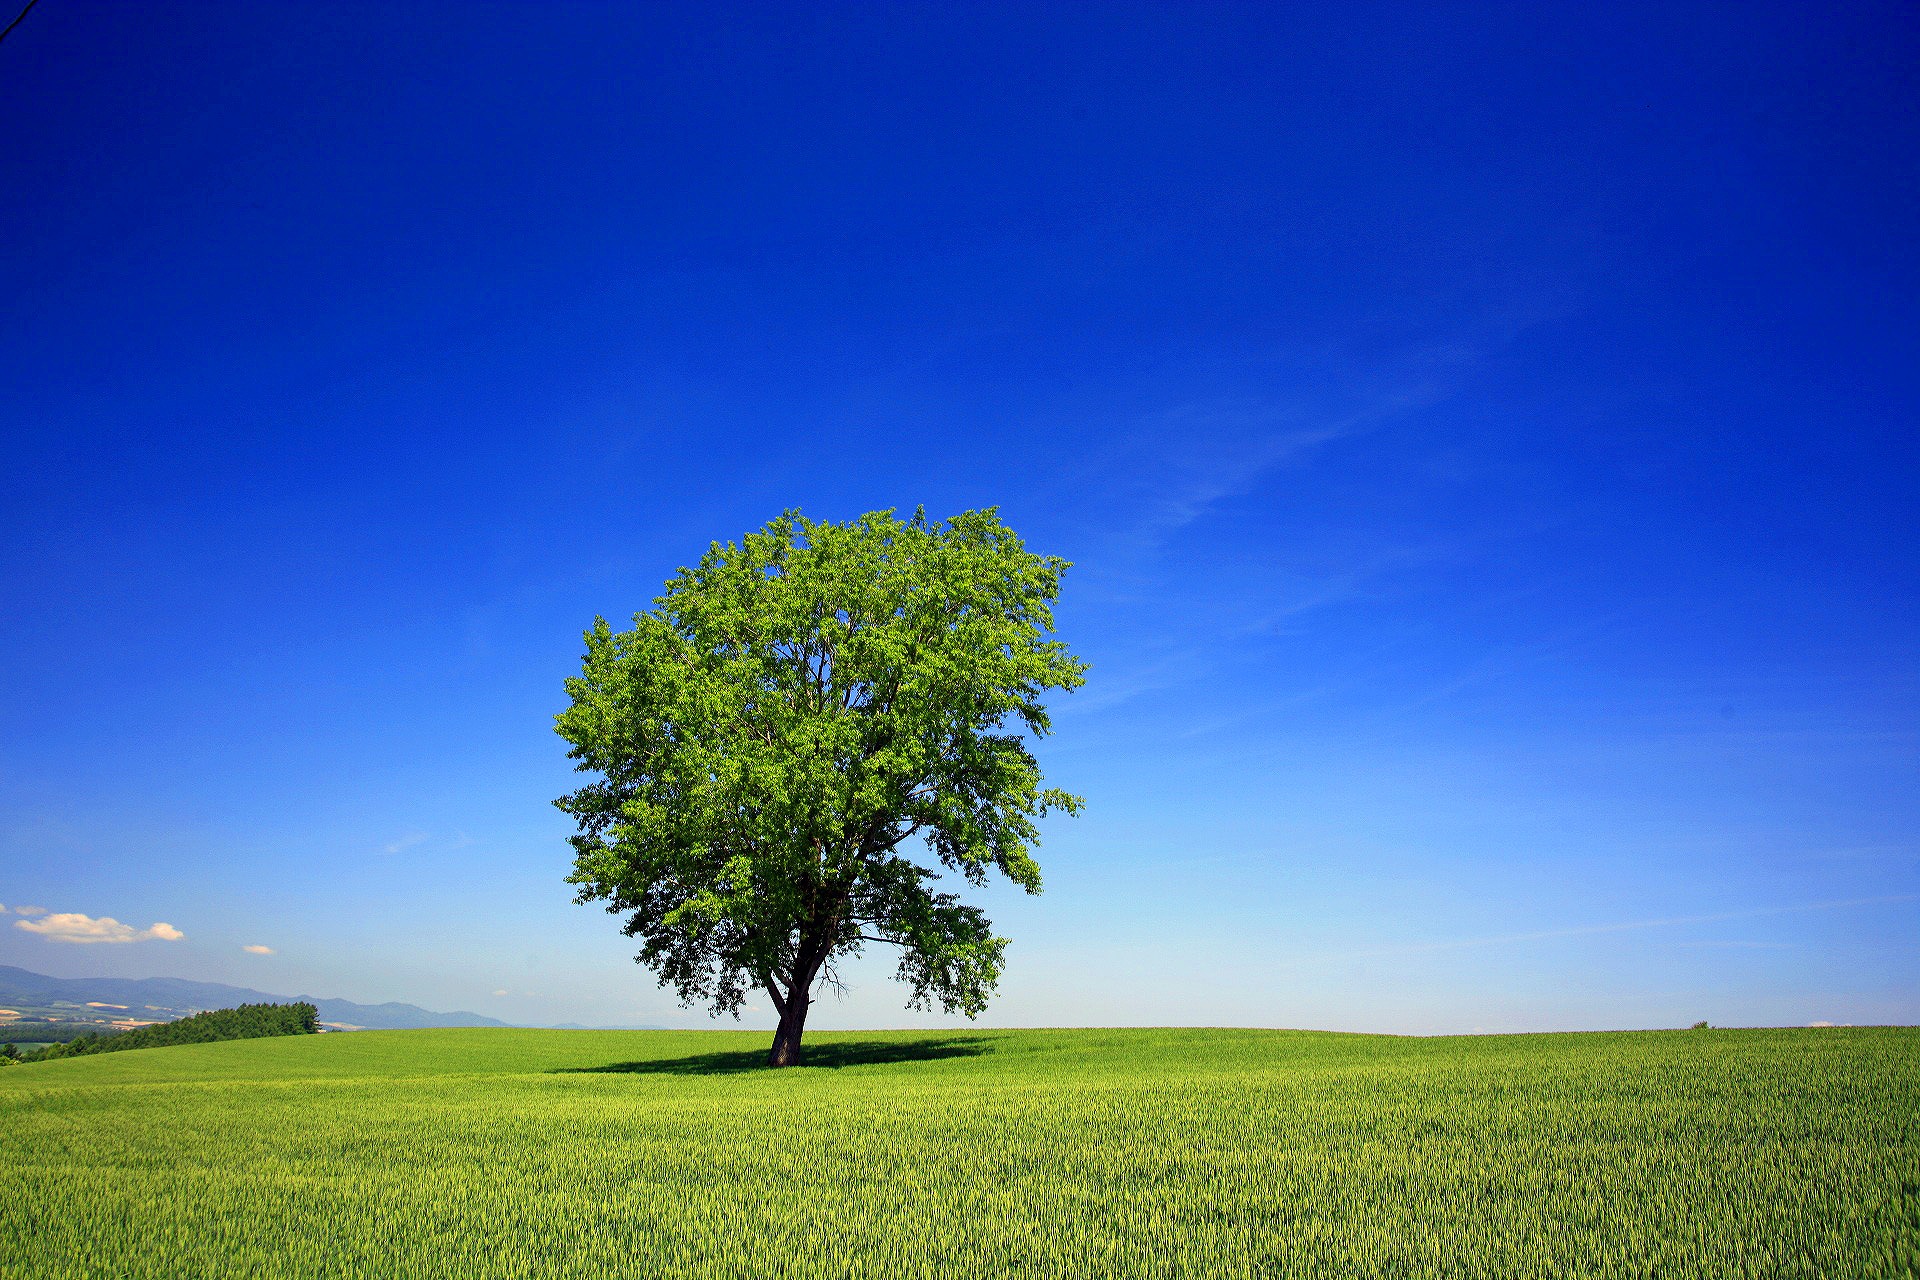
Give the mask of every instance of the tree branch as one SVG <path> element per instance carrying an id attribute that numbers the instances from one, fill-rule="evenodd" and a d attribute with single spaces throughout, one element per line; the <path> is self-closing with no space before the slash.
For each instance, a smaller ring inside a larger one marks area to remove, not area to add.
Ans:
<path id="1" fill-rule="evenodd" d="M 876 851 L 890 851 L 917 832 L 925 825 L 923 821 L 915 821 L 912 825 L 884 844 L 876 845 Z"/>

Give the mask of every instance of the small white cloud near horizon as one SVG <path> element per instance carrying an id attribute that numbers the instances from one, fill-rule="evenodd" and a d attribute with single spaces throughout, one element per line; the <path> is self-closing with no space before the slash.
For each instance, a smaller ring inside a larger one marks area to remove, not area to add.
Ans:
<path id="1" fill-rule="evenodd" d="M 244 952 L 256 955 L 272 955 L 276 953 L 273 948 L 259 944 L 245 944 L 240 949 Z"/>
<path id="2" fill-rule="evenodd" d="M 110 917 L 93 918 L 81 913 L 51 913 L 38 920 L 23 919 L 15 922 L 15 927 L 57 941 L 73 943 L 129 943 L 152 940 L 175 941 L 186 936 L 167 922 L 156 922 L 143 931 Z"/>
<path id="3" fill-rule="evenodd" d="M 492 992 L 493 997 L 503 997 L 509 994 L 506 989 L 497 989 Z"/>
<path id="4" fill-rule="evenodd" d="M 38 916 L 48 914 L 48 909 L 44 907 L 27 905 L 12 907 L 14 913 L 23 916 Z"/>
<path id="5" fill-rule="evenodd" d="M 427 841 L 431 838 L 429 834 L 422 831 L 415 830 L 407 833 L 385 845 L 383 851 L 388 855 L 398 854 Z"/>

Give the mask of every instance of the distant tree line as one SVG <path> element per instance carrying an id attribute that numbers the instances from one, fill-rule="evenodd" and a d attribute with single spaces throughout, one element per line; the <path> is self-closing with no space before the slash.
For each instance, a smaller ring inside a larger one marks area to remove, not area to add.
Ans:
<path id="1" fill-rule="evenodd" d="M 8 1040 L 24 1048 L 30 1043 L 65 1042 L 90 1034 L 97 1036 L 103 1034 L 103 1026 L 98 1022 L 73 1022 L 23 1020 L 0 1025 L 0 1039 Z M 114 1030 L 106 1029 L 104 1034 L 114 1034 Z"/>
<path id="2" fill-rule="evenodd" d="M 205 1012 L 171 1022 L 151 1025 L 104 1036 L 91 1033 L 22 1054 L 11 1043 L 0 1050 L 0 1060 L 26 1062 L 150 1047 L 312 1033 L 318 1031 L 317 1008 L 309 1002 L 282 1004 L 245 1004 L 234 1008 Z"/>

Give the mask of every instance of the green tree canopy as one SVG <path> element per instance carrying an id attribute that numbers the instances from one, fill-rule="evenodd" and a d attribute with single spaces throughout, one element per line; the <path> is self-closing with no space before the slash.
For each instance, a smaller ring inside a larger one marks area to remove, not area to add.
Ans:
<path id="1" fill-rule="evenodd" d="M 625 632 L 596 619 L 557 729 L 589 783 L 554 803 L 575 819 L 577 901 L 603 901 L 642 945 L 637 957 L 685 1002 L 737 1014 L 749 990 L 764 990 L 781 1016 L 769 1064 L 795 1063 L 816 983 L 837 984 L 836 964 L 871 943 L 896 946 L 910 1006 L 979 1014 L 996 986 L 1007 946 L 980 909 L 939 888 L 943 868 L 978 886 L 995 869 L 1032 894 L 1040 890 L 1036 820 L 1052 809 L 1078 812 L 1080 798 L 1046 787 L 1027 742 L 1050 731 L 1043 693 L 1082 685 L 1086 668 L 1051 632 L 1065 560 L 1032 554 L 990 508 L 936 522 L 879 511 L 839 525 L 788 513 L 737 543 L 713 544 L 695 567 L 682 570 Z"/>

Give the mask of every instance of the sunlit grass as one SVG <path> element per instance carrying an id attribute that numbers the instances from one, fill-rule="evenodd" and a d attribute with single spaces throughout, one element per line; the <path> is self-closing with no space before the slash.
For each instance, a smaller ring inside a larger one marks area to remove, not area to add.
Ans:
<path id="1" fill-rule="evenodd" d="M 1619 1277 L 1920 1275 L 1920 1032 L 1892 1028 L 1415 1039 L 1240 1030 L 851 1033 L 808 1037 L 817 1065 L 778 1073 L 748 1069 L 766 1050 L 761 1034 L 480 1030 L 373 1032 L 145 1050 L 0 1070 L 0 1276 L 1136 1276 Z"/>

